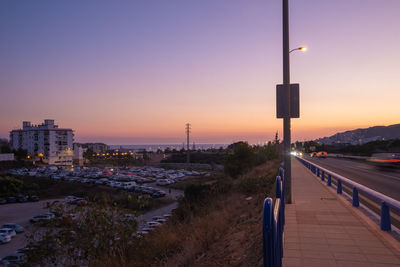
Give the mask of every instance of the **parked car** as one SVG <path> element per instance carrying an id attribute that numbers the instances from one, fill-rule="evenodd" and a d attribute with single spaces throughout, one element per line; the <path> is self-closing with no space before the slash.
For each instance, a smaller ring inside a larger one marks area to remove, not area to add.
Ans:
<path id="1" fill-rule="evenodd" d="M 164 197 L 166 194 L 163 192 L 159 191 L 152 194 L 153 199 L 154 198 Z"/>
<path id="2" fill-rule="evenodd" d="M 63 199 L 68 202 L 68 201 L 72 201 L 78 198 L 74 196 L 68 196 Z"/>
<path id="3" fill-rule="evenodd" d="M 0 198 L 0 204 L 6 204 L 7 203 L 7 199 L 3 198 Z"/>
<path id="4" fill-rule="evenodd" d="M 38 215 L 40 216 L 35 216 L 30 219 L 30 221 L 31 223 L 42 222 L 51 220 L 50 216 L 46 215 Z"/>
<path id="5" fill-rule="evenodd" d="M 0 263 L 7 266 L 10 265 L 18 265 L 24 262 L 26 258 L 27 257 L 23 254 L 11 254 L 13 255 L 9 255 L 3 258 Z"/>
<path id="6" fill-rule="evenodd" d="M 17 253 L 20 254 L 25 254 L 32 250 L 32 248 L 26 247 L 22 248 L 21 248 L 17 250 Z"/>
<path id="7" fill-rule="evenodd" d="M 0 228 L 0 234 L 9 235 L 12 237 L 16 235 L 16 233 L 13 229 L 9 228 Z"/>
<path id="8" fill-rule="evenodd" d="M 0 235 L 0 243 L 3 244 L 7 243 L 11 241 L 11 235 L 1 234 Z"/>
<path id="9" fill-rule="evenodd" d="M 56 215 L 52 212 L 47 212 L 42 215 L 46 215 L 50 217 L 50 219 L 52 219 L 56 217 Z"/>
<path id="10" fill-rule="evenodd" d="M 140 238 L 141 237 L 148 234 L 149 232 L 150 231 L 141 230 L 143 231 L 137 231 L 135 236 L 134 234 L 134 237 Z M 149 230 L 151 230 L 150 228 Z"/>
<path id="11" fill-rule="evenodd" d="M 4 224 L 1 228 L 7 228 L 12 229 L 17 233 L 22 233 L 24 230 L 25 229 L 21 226 L 17 224 L 13 223 L 6 223 L 8 224 Z"/>
<path id="12" fill-rule="evenodd" d="M 27 200 L 29 199 L 25 196 L 21 195 L 17 195 L 16 198 L 17 202 L 21 203 L 29 201 Z"/>
<path id="13" fill-rule="evenodd" d="M 29 197 L 30 201 L 36 202 L 40 200 L 38 196 L 34 195 L 33 195 Z"/>
<path id="14" fill-rule="evenodd" d="M 68 204 L 75 205 L 77 204 L 77 202 L 84 200 L 84 199 L 76 197 L 72 199 L 67 202 Z"/>
<path id="15" fill-rule="evenodd" d="M 167 220 L 164 218 L 158 218 L 160 219 L 156 219 L 155 221 L 162 224 L 166 222 Z"/>
<path id="16" fill-rule="evenodd" d="M 10 203 L 16 203 L 17 201 L 18 200 L 14 197 L 7 197 L 7 202 Z"/>
<path id="17" fill-rule="evenodd" d="M 154 221 L 149 221 L 151 222 L 147 222 L 147 226 L 150 228 L 154 228 L 162 225 L 161 224 L 161 223 Z"/>

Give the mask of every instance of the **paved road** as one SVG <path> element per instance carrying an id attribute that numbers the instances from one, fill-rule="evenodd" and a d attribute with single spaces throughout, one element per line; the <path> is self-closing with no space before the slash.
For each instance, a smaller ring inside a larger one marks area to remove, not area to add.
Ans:
<path id="1" fill-rule="evenodd" d="M 156 183 L 149 183 L 151 184 L 147 184 L 146 186 L 154 188 L 162 191 L 166 193 L 166 196 L 164 197 L 175 200 L 184 195 L 184 192 L 181 190 L 170 188 L 162 186 L 156 185 Z"/>
<path id="2" fill-rule="evenodd" d="M 358 161 L 345 159 L 329 158 L 324 159 L 318 158 L 312 158 L 305 156 L 304 158 L 314 163 L 339 174 L 358 183 L 368 187 L 400 201 L 400 170 L 387 171 L 383 171 L 370 164 Z"/>
<path id="3" fill-rule="evenodd" d="M 143 229 L 146 225 L 147 222 L 152 221 L 151 217 L 156 216 L 162 216 L 165 214 L 171 213 L 172 210 L 178 207 L 178 203 L 175 201 L 175 202 L 155 210 L 152 210 L 138 217 L 137 220 L 139 224 L 139 230 Z M 155 183 L 151 184 L 148 184 L 148 186 L 164 191 L 166 194 L 165 198 L 169 198 L 171 199 L 176 200 L 184 195 L 184 192 L 181 190 L 174 189 L 156 185 Z"/>

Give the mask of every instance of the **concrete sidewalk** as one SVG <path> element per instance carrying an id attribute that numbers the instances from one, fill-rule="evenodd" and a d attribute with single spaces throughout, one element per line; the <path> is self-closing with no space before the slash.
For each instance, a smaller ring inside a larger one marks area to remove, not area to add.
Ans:
<path id="1" fill-rule="evenodd" d="M 296 159 L 292 159 L 292 189 L 294 203 L 286 206 L 285 212 L 286 217 L 283 267 L 296 266 L 319 266 L 323 267 L 334 266 L 400 266 L 400 247 L 399 242 L 395 240 L 387 233 L 379 230 L 379 226 L 374 223 L 341 197 L 336 195 L 335 191 L 323 184 L 307 169 Z"/>

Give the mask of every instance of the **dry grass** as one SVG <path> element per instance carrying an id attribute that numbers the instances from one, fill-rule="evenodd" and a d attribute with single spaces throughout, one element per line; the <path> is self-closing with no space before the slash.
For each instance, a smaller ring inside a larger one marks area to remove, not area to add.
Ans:
<path id="1" fill-rule="evenodd" d="M 173 217 L 168 223 L 139 240 L 125 252 L 115 256 L 115 259 L 100 260 L 98 266 L 115 266 L 115 262 L 120 266 L 227 266 L 259 266 L 262 262 L 262 249 L 261 216 L 263 199 L 270 193 L 276 173 L 279 167 L 279 161 L 272 161 L 256 168 L 234 181 L 234 185 L 230 191 L 212 196 L 204 202 L 198 205 L 195 212 L 187 213 L 183 221 Z M 270 181 L 259 186 L 255 186 L 260 190 L 250 193 L 241 191 L 238 186 L 243 183 L 253 184 L 253 178 L 257 182 L 264 180 Z M 249 195 L 254 199 L 249 201 L 245 200 Z"/>

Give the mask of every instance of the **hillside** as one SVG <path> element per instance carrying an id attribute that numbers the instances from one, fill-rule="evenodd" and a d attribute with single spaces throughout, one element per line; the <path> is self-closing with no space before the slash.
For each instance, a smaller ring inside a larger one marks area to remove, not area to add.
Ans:
<path id="1" fill-rule="evenodd" d="M 358 144 L 362 144 L 373 141 L 382 140 L 396 139 L 400 139 L 400 124 L 396 124 L 388 126 L 377 126 L 361 129 L 357 129 L 335 134 L 329 137 L 325 137 L 314 140 L 325 145 L 346 144 L 350 144 L 354 145 Z"/>

